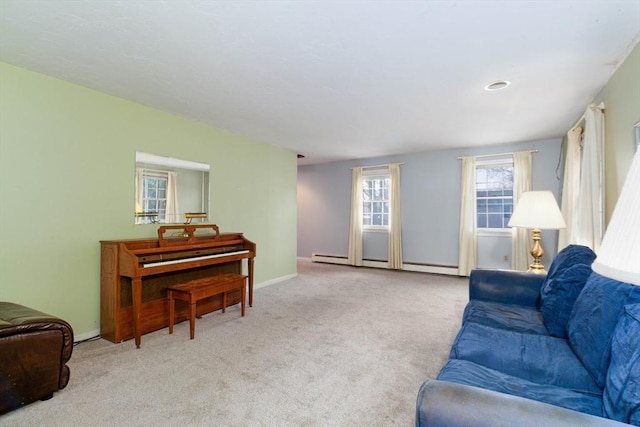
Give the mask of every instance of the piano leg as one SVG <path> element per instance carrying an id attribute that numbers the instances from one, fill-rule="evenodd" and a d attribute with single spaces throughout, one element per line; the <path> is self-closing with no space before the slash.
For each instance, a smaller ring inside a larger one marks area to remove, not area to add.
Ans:
<path id="1" fill-rule="evenodd" d="M 254 271 L 254 258 L 248 258 L 248 271 L 249 303 L 249 307 L 252 307 L 253 299 L 253 287 L 254 281 L 253 283 Z"/>
<path id="2" fill-rule="evenodd" d="M 132 289 L 133 311 L 133 317 L 134 329 L 135 343 L 137 348 L 140 348 L 141 342 L 141 328 L 140 324 L 141 318 L 142 282 L 142 278 L 132 279 Z"/>

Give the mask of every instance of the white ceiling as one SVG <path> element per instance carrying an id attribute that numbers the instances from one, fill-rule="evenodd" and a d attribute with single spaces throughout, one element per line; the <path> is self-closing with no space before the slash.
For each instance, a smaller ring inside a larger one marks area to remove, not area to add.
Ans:
<path id="1" fill-rule="evenodd" d="M 639 38 L 640 30 L 640 0 L 520 1 L 170 1 L 64 1 L 0 0 L 0 61 L 27 68 L 305 154 L 304 164 L 438 149 L 543 139 L 561 136 L 574 124 Z M 483 86 L 498 79 L 510 80 L 513 84 L 502 92 L 486 92 Z"/>

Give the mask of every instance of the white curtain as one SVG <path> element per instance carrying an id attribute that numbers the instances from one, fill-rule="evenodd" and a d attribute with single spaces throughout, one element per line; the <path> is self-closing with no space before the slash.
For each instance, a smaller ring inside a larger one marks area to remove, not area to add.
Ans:
<path id="1" fill-rule="evenodd" d="M 350 265 L 358 266 L 362 266 L 362 167 L 354 167 L 352 170 L 352 185 L 351 208 L 351 213 L 349 239 L 348 261 Z"/>
<path id="2" fill-rule="evenodd" d="M 559 231 L 558 244 L 558 252 L 570 244 L 577 244 L 577 225 L 578 199 L 580 187 L 580 173 L 581 153 L 580 146 L 582 134 L 582 127 L 576 127 L 567 132 L 567 143 L 562 193 L 561 208 L 561 212 L 566 224 L 566 228 Z"/>
<path id="3" fill-rule="evenodd" d="M 136 174 L 135 181 L 136 185 L 135 192 L 135 213 L 139 213 L 143 212 L 143 196 L 144 174 L 144 168 L 136 168 L 135 172 Z M 138 218 L 135 219 L 138 221 Z"/>
<path id="4" fill-rule="evenodd" d="M 401 224 L 400 197 L 400 164 L 389 164 L 390 182 L 390 218 L 388 242 L 388 267 L 392 269 L 402 269 L 403 264 L 402 255 Z"/>
<path id="5" fill-rule="evenodd" d="M 594 105 L 589 107 L 585 113 L 585 129 L 580 177 L 580 184 L 578 201 L 577 236 L 576 243 L 590 247 L 597 253 L 599 249 L 603 233 L 604 222 L 603 209 L 603 159 L 604 137 L 604 116 L 600 107 Z"/>
<path id="6" fill-rule="evenodd" d="M 514 152 L 513 156 L 514 186 L 513 192 L 514 202 L 514 208 L 522 193 L 531 190 L 532 172 L 532 156 L 531 151 L 523 151 L 519 152 Z M 528 229 L 519 227 L 512 227 L 512 269 L 517 270 L 528 270 L 529 265 L 531 238 Z"/>
<path id="7" fill-rule="evenodd" d="M 458 263 L 459 275 L 464 276 L 468 276 L 473 268 L 477 268 L 477 241 L 476 230 L 477 226 L 476 209 L 476 161 L 475 157 L 462 157 L 461 194 L 460 222 L 459 235 L 459 259 Z"/>
<path id="8" fill-rule="evenodd" d="M 177 173 L 172 171 L 167 172 L 168 176 L 167 187 L 166 202 L 166 206 L 165 223 L 171 223 L 180 222 L 179 213 L 178 201 L 177 194 Z"/>

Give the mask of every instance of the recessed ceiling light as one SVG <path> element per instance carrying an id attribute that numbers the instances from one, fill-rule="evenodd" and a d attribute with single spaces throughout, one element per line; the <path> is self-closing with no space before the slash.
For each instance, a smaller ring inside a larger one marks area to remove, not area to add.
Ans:
<path id="1" fill-rule="evenodd" d="M 485 90 L 490 91 L 496 91 L 504 89 L 510 85 L 511 84 L 509 81 L 503 80 L 498 80 L 500 81 L 495 81 L 485 86 Z"/>

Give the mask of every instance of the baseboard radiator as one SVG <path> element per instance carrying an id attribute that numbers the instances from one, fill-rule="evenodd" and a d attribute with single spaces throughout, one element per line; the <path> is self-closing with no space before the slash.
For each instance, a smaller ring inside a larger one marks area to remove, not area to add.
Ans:
<path id="1" fill-rule="evenodd" d="M 458 276 L 458 268 L 454 266 L 446 266 L 410 263 L 403 263 L 403 271 L 419 272 Z M 312 262 L 346 265 L 350 265 L 348 261 L 347 257 L 341 256 L 316 254 L 314 253 L 311 257 Z M 363 260 L 363 267 L 388 269 L 388 265 L 387 261 L 373 260 Z"/>

